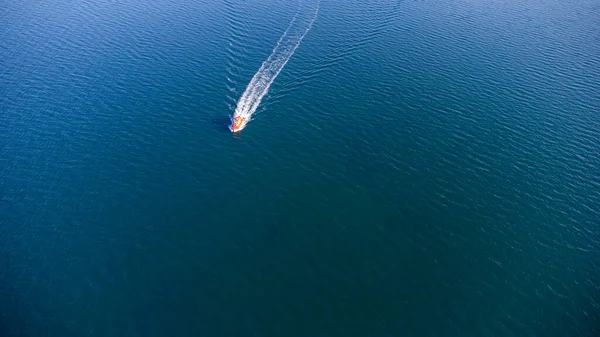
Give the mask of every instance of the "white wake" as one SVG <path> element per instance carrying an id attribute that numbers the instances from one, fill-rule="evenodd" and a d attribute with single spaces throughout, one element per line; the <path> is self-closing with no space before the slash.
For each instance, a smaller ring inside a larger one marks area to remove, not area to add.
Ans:
<path id="1" fill-rule="evenodd" d="M 299 6 L 298 11 L 267 60 L 263 62 L 257 73 L 253 77 L 237 103 L 232 120 L 236 117 L 242 117 L 244 120 L 244 127 L 258 107 L 262 99 L 267 93 L 270 86 L 294 53 L 304 38 L 311 28 L 318 15 L 319 5 L 320 0 L 299 0 Z"/>

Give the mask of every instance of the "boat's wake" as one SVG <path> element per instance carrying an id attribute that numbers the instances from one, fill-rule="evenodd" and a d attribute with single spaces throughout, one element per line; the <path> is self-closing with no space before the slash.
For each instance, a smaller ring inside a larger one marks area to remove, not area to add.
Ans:
<path id="1" fill-rule="evenodd" d="M 319 5 L 320 0 L 299 0 L 299 9 L 269 57 L 263 63 L 258 71 L 253 77 L 237 103 L 232 119 L 232 124 L 230 128 L 234 133 L 243 129 L 251 119 L 252 114 L 256 111 L 262 99 L 267 93 L 270 86 L 294 53 L 302 40 L 311 28 L 318 15 Z M 238 127 L 234 127 L 235 122 L 238 117 L 244 121 Z"/>

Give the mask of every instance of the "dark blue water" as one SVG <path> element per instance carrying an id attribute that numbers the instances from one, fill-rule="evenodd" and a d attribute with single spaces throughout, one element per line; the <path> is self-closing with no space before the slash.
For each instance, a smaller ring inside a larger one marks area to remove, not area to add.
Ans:
<path id="1" fill-rule="evenodd" d="M 78 2 L 4 0 L 0 5 L 0 336 L 599 336 L 600 330 L 600 6 L 596 0 L 566 1 L 321 1 L 316 21 L 271 86 L 245 130 L 233 136 L 226 127 L 240 97 L 299 9 L 298 2 L 189 0 L 164 2 L 83 0 Z"/>

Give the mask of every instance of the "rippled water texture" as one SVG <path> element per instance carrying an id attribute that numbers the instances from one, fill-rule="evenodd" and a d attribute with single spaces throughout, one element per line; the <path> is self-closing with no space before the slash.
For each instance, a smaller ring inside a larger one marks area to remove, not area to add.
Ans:
<path id="1" fill-rule="evenodd" d="M 164 2 L 83 0 L 77 2 L 4 0 L 0 6 L 0 336 L 300 336 L 600 336 L 600 6 L 593 0 L 571 1 L 321 1 L 317 19 L 263 97 L 246 129 L 234 136 L 228 129 L 229 120 L 250 81 L 271 54 L 298 11 L 298 1 L 182 0 Z"/>

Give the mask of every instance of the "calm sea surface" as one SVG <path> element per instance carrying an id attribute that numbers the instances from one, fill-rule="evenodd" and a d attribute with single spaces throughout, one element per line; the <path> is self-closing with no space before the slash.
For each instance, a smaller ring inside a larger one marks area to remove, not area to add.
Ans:
<path id="1" fill-rule="evenodd" d="M 265 0 L 83 1 L 4 0 L 0 2 L 0 336 L 55 337 L 104 336 L 305 337 L 478 336 L 600 336 L 600 3 L 596 0 L 320 1 L 316 20 L 269 89 L 246 128 L 236 136 L 228 130 L 229 119 L 250 80 L 272 52 L 293 18 L 306 21 L 306 2 Z"/>

